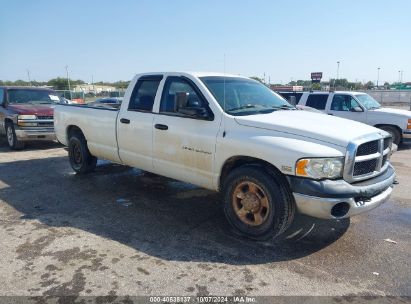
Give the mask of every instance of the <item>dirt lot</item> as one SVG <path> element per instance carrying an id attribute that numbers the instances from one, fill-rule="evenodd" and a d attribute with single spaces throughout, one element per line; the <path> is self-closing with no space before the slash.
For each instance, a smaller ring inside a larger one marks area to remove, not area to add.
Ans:
<path id="1" fill-rule="evenodd" d="M 33 144 L 23 151 L 10 153 L 3 139 L 0 143 L 0 266 L 0 295 L 251 295 L 411 295 L 411 174 L 411 144 L 405 145 L 392 158 L 400 184 L 396 186 L 390 201 L 369 213 L 355 217 L 350 220 L 323 221 L 299 215 L 283 240 L 260 243 L 239 239 L 233 236 L 222 214 L 219 195 L 187 184 L 167 179 L 130 168 L 101 161 L 96 172 L 84 177 L 73 174 L 68 162 L 66 151 L 58 144 L 42 143 Z M 393 239 L 396 243 L 387 242 L 383 239 Z"/>

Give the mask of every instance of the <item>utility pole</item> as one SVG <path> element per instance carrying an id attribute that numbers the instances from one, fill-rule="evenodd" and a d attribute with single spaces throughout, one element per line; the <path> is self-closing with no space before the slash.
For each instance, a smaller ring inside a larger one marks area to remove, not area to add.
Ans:
<path id="1" fill-rule="evenodd" d="M 94 75 L 92 75 L 92 82 L 93 94 L 96 94 L 95 90 L 94 81 Z"/>
<path id="2" fill-rule="evenodd" d="M 399 70 L 398 73 L 398 82 L 400 85 L 401 81 L 401 70 Z"/>
<path id="3" fill-rule="evenodd" d="M 338 81 L 339 77 L 339 71 L 340 61 L 337 61 L 337 78 L 336 78 Z"/>
<path id="4" fill-rule="evenodd" d="M 336 79 L 334 81 L 334 90 L 336 87 L 336 82 L 339 78 L 339 71 L 340 61 L 337 61 L 337 70 Z"/>
<path id="5" fill-rule="evenodd" d="M 65 68 L 66 70 L 66 74 L 68 86 L 69 92 L 70 100 L 72 99 L 71 92 L 70 82 L 68 70 L 68 66 L 66 64 Z"/>
<path id="6" fill-rule="evenodd" d="M 378 67 L 377 70 L 377 88 L 378 90 L 379 83 L 379 79 L 380 67 Z"/>
<path id="7" fill-rule="evenodd" d="M 26 71 L 27 71 L 27 75 L 29 84 L 31 86 L 32 85 L 30 76 L 30 72 L 28 68 Z"/>

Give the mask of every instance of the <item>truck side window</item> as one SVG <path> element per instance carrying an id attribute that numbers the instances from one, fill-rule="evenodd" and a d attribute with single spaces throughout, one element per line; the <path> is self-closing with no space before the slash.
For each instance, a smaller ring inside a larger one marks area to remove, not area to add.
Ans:
<path id="1" fill-rule="evenodd" d="M 161 100 L 160 105 L 160 113 L 171 113 L 175 115 L 178 114 L 178 109 L 181 107 L 204 107 L 204 103 L 202 99 L 190 83 L 184 79 L 179 77 L 172 77 L 167 78 L 166 83 L 165 83 Z"/>
<path id="2" fill-rule="evenodd" d="M 306 106 L 307 106 L 320 110 L 325 110 L 326 105 L 328 97 L 328 94 L 310 94 L 308 97 L 306 104 Z"/>
<path id="3" fill-rule="evenodd" d="M 0 88 L 0 105 L 2 105 L 4 100 L 4 89 Z"/>
<path id="4" fill-rule="evenodd" d="M 334 95 L 330 109 L 330 110 L 339 111 L 351 111 L 352 108 L 359 107 L 358 103 L 352 96 L 348 95 L 336 95 L 338 94 Z"/>
<path id="5" fill-rule="evenodd" d="M 157 78 L 149 79 L 151 78 L 137 80 L 138 81 L 132 93 L 129 104 L 128 109 L 129 110 L 146 111 L 151 113 L 153 106 L 156 94 L 161 78 Z"/>

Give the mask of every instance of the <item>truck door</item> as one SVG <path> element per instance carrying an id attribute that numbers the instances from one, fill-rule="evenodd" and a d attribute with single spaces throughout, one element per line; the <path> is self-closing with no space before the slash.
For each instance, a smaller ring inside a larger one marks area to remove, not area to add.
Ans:
<path id="1" fill-rule="evenodd" d="M 332 97 L 331 103 L 328 106 L 327 112 L 328 114 L 365 123 L 366 121 L 366 114 L 364 110 L 353 96 L 349 94 L 335 93 Z"/>
<path id="2" fill-rule="evenodd" d="M 126 103 L 121 107 L 117 122 L 117 137 L 120 159 L 124 164 L 149 171 L 153 170 L 152 156 L 153 148 L 152 143 L 154 114 L 152 112 L 153 105 L 155 100 L 160 82 L 162 79 L 162 75 L 154 75 L 152 76 L 143 76 L 138 79 L 131 94 L 128 105 Z"/>
<path id="3" fill-rule="evenodd" d="M 213 188 L 212 183 L 216 138 L 219 128 L 220 122 L 215 119 L 206 99 L 198 88 L 192 81 L 187 78 L 178 76 L 170 76 L 166 79 L 160 103 L 159 114 L 154 117 L 154 132 L 153 137 L 154 143 L 154 155 L 153 153 L 154 172 L 159 174 L 200 185 L 206 188 Z"/>

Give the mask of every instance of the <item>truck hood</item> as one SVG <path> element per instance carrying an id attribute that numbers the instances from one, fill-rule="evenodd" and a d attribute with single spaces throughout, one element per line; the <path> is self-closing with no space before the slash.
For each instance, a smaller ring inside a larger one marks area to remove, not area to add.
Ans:
<path id="1" fill-rule="evenodd" d="M 23 115 L 27 115 L 48 116 L 52 116 L 54 111 L 54 106 L 56 106 L 52 104 L 48 105 L 41 105 L 21 104 L 9 104 L 7 108 L 11 111 L 15 112 L 16 114 Z"/>
<path id="2" fill-rule="evenodd" d="M 348 143 L 355 138 L 372 134 L 378 133 L 382 134 L 382 131 L 368 125 L 350 120 L 322 114 L 295 110 L 281 110 L 267 114 L 263 114 L 244 116 L 236 116 L 235 121 L 239 124 L 245 126 L 270 130 L 303 137 L 329 143 L 343 147 L 347 147 Z"/>
<path id="3" fill-rule="evenodd" d="M 396 114 L 394 115 L 402 116 L 407 118 L 411 118 L 411 111 L 407 110 L 391 108 L 378 108 L 380 109 L 371 110 L 372 112 L 377 113 L 386 114 L 384 113 L 391 114 Z"/>

